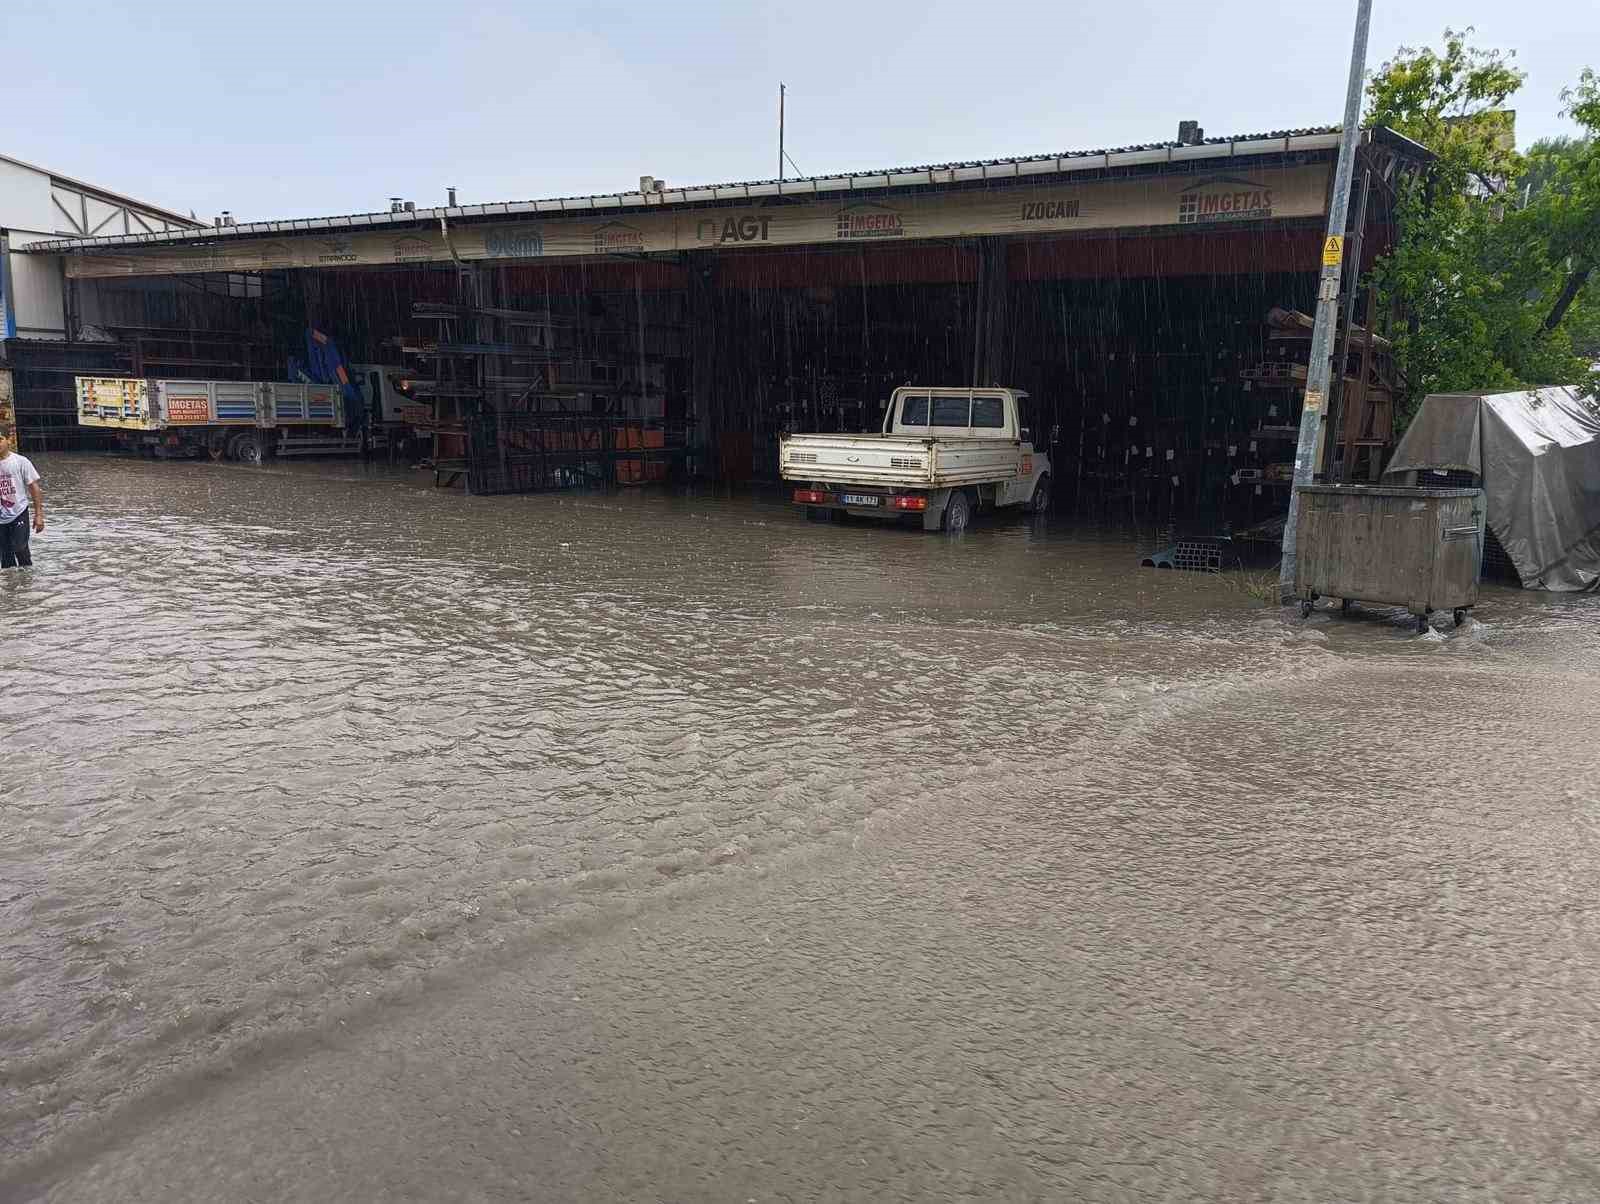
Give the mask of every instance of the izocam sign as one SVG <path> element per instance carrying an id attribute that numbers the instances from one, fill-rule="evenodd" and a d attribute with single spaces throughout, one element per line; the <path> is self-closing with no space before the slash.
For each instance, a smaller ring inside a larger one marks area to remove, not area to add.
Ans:
<path id="1" fill-rule="evenodd" d="M 790 246 L 1173 226 L 1212 222 L 1322 216 L 1328 164 L 1312 164 L 1252 173 L 1248 178 L 1156 176 L 1065 184 L 1060 182 L 838 203 L 824 201 L 730 208 L 657 207 L 611 219 L 564 217 L 491 225 L 452 224 L 448 244 L 439 229 L 422 228 L 405 234 L 357 233 L 239 241 L 194 248 L 152 248 L 64 258 L 69 276 L 81 278 L 161 275 L 215 271 L 247 271 L 463 260 L 529 261 L 615 255 L 660 253 L 728 246 Z"/>

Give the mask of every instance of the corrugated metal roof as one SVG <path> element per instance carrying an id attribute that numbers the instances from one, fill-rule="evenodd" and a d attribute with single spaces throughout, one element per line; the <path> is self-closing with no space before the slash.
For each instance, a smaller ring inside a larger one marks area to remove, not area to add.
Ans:
<path id="1" fill-rule="evenodd" d="M 1109 148 L 833 174 L 674 188 L 646 194 L 636 191 L 386 212 L 250 222 L 192 230 L 62 239 L 34 243 L 20 250 L 33 253 L 61 253 L 179 242 L 187 244 L 243 237 L 400 226 L 440 220 L 530 216 L 699 204 L 783 196 L 802 196 L 983 181 L 1245 156 L 1299 153 L 1336 148 L 1340 129 L 1332 126 L 1210 138 L 1195 144 L 1168 141 Z"/>

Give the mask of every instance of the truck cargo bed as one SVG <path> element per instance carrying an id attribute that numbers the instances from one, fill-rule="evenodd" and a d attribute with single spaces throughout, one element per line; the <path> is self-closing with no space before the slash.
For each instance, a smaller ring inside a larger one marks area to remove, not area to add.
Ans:
<path id="1" fill-rule="evenodd" d="M 937 489 L 1012 479 L 1018 474 L 1018 442 L 1014 439 L 952 438 L 946 439 L 899 435 L 852 435 L 796 434 L 781 441 L 780 472 L 784 480 L 826 483 L 876 485 L 900 489 Z"/>

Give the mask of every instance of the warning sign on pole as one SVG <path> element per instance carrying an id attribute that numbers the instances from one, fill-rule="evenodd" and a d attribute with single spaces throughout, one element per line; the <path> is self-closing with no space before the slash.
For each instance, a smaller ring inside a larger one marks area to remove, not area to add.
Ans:
<path id="1" fill-rule="evenodd" d="M 1322 262 L 1324 267 L 1336 267 L 1341 265 L 1343 253 L 1343 236 L 1327 236 L 1323 248 Z"/>

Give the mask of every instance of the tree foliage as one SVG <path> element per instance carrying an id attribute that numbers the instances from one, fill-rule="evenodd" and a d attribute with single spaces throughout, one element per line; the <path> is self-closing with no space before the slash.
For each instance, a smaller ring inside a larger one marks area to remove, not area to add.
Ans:
<path id="1" fill-rule="evenodd" d="M 1590 70 L 1562 98 L 1584 136 L 1538 143 L 1526 157 L 1516 152 L 1508 103 L 1525 80 L 1508 54 L 1470 46 L 1471 31 L 1445 31 L 1443 50 L 1403 48 L 1369 78 L 1367 122 L 1389 126 L 1427 147 L 1438 158 L 1401 188 L 1398 241 L 1374 269 L 1381 309 L 1398 317 L 1393 333 L 1403 385 L 1401 416 L 1407 418 L 1429 393 L 1593 381 L 1589 344 L 1600 327 L 1595 268 L 1600 261 L 1600 83 Z"/>

